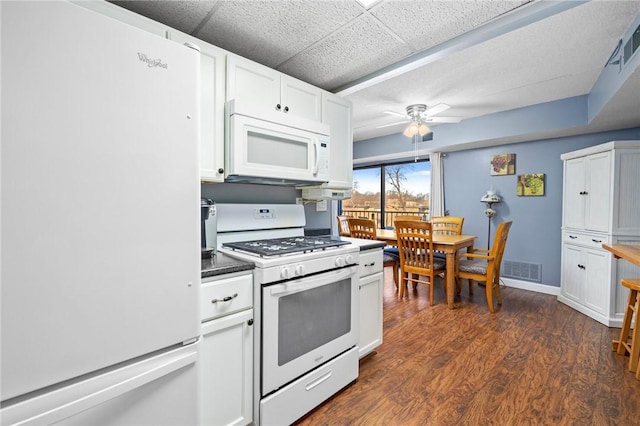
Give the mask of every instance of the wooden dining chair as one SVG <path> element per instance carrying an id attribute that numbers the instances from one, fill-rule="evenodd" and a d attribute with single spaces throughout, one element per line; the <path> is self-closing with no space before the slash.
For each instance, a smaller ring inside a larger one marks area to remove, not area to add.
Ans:
<path id="1" fill-rule="evenodd" d="M 489 311 L 494 313 L 494 306 L 493 297 L 495 293 L 498 306 L 502 304 L 502 300 L 500 290 L 500 268 L 503 255 L 506 245 L 508 235 L 512 222 L 508 221 L 500 224 L 496 231 L 493 246 L 491 250 L 477 249 L 470 253 L 460 253 L 461 260 L 456 264 L 456 278 L 461 280 L 464 279 L 469 279 L 469 292 L 473 295 L 473 287 L 474 281 L 485 282 L 486 295 Z"/>
<path id="2" fill-rule="evenodd" d="M 446 274 L 446 264 L 444 261 L 435 259 L 433 253 L 432 228 L 431 223 L 420 221 L 404 221 L 398 220 L 394 223 L 397 239 L 397 243 L 400 259 L 400 287 L 399 295 L 402 299 L 405 289 L 409 283 L 420 284 L 429 284 L 429 303 L 433 306 L 435 277 L 440 274 Z M 421 275 L 426 279 L 420 279 Z"/>
<path id="3" fill-rule="evenodd" d="M 344 236 L 349 237 L 350 235 L 350 231 L 348 221 L 348 216 L 340 215 L 337 216 L 338 228 L 338 232 L 340 236 Z"/>
<path id="4" fill-rule="evenodd" d="M 348 224 L 350 232 L 350 237 L 356 238 L 376 240 L 377 235 L 376 230 L 376 225 L 375 221 L 371 219 L 355 218 L 348 218 Z M 399 284 L 398 279 L 398 269 L 400 264 L 400 260 L 398 256 L 392 253 L 387 252 L 385 248 L 383 251 L 383 267 L 392 266 L 393 268 L 393 278 L 395 286 L 398 287 Z"/>
<path id="5" fill-rule="evenodd" d="M 400 215 L 396 216 L 395 220 L 414 221 L 420 221 L 422 220 L 422 216 L 420 215 Z"/>
<path id="6" fill-rule="evenodd" d="M 463 217 L 451 216 L 435 216 L 431 218 L 432 230 L 434 234 L 462 235 L 462 230 L 464 219 Z"/>

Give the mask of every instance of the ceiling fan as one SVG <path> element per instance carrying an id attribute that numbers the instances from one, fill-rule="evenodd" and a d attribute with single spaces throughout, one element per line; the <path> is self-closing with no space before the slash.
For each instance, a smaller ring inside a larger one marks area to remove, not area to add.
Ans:
<path id="1" fill-rule="evenodd" d="M 402 114 L 394 111 L 384 111 L 388 114 L 404 117 L 404 120 L 379 126 L 376 128 L 381 128 L 393 126 L 404 123 L 410 123 L 403 133 L 406 137 L 412 137 L 417 134 L 423 136 L 430 131 L 426 123 L 457 123 L 461 121 L 462 117 L 435 117 L 433 116 L 450 108 L 447 104 L 441 103 L 430 107 L 425 104 L 413 104 L 406 107 L 406 114 Z"/>

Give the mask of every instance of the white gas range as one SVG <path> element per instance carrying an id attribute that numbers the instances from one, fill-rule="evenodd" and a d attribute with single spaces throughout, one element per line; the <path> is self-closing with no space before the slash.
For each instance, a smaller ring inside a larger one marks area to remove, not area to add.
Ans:
<path id="1" fill-rule="evenodd" d="M 254 263 L 254 307 L 256 322 L 254 385 L 254 418 L 258 425 L 280 425 L 292 423 L 357 378 L 358 374 L 358 321 L 359 315 L 358 274 L 359 247 L 337 237 L 304 237 L 305 218 L 303 205 L 217 204 L 219 251 L 229 256 Z"/>

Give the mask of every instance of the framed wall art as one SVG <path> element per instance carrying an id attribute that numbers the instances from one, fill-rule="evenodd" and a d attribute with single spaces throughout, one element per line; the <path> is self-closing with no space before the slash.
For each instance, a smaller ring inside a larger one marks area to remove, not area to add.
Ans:
<path id="1" fill-rule="evenodd" d="M 539 173 L 534 174 L 528 174 L 518 175 L 517 183 L 516 192 L 518 196 L 543 196 L 545 191 L 545 174 Z"/>
<path id="2" fill-rule="evenodd" d="M 491 157 L 490 166 L 491 164 L 491 175 L 495 176 L 504 175 L 515 175 L 515 162 L 516 154 L 499 154 Z"/>

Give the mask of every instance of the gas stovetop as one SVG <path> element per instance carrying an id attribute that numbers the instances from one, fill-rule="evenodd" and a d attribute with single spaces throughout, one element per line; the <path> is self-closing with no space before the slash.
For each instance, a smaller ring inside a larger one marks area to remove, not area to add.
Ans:
<path id="1" fill-rule="evenodd" d="M 297 236 L 295 237 L 290 237 L 238 242 L 231 242 L 223 243 L 222 246 L 224 247 L 262 257 L 278 256 L 286 254 L 303 253 L 328 249 L 350 244 L 350 242 L 341 240 L 339 237 L 327 236 L 318 237 L 304 236 Z"/>

